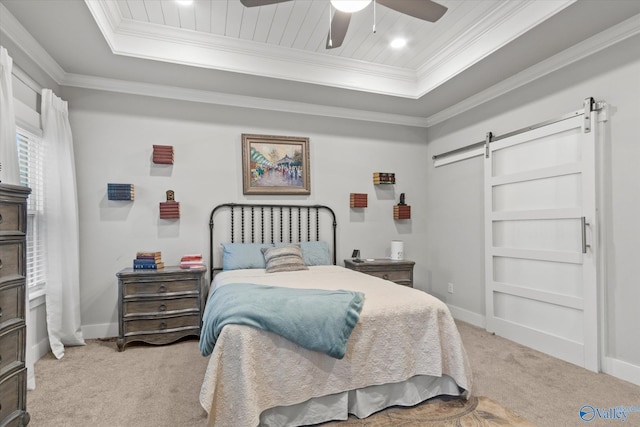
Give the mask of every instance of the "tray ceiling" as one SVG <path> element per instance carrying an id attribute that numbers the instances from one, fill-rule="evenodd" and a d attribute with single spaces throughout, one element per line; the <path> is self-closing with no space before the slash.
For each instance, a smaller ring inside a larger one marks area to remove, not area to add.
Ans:
<path id="1" fill-rule="evenodd" d="M 442 18 L 434 23 L 423 21 L 373 3 L 363 10 L 353 14 L 345 41 L 339 49 L 325 50 L 331 8 L 329 0 L 294 0 L 267 6 L 246 8 L 237 0 L 196 0 L 186 7 L 173 0 L 85 0 L 112 51 L 117 54 L 182 64 L 417 99 L 450 79 L 571 4 L 576 0 L 535 1 L 523 0 L 486 0 L 480 1 L 440 0 L 449 9 Z M 395 37 L 404 37 L 408 44 L 402 49 L 394 49 L 388 44 Z M 373 34 L 374 7 L 376 30 Z"/>
<path id="2" fill-rule="evenodd" d="M 0 44 L 16 47 L 59 85 L 242 107 L 424 127 L 431 126 L 614 44 L 640 33 L 640 1 L 614 0 L 437 0 L 449 9 L 437 23 L 423 22 L 378 5 L 376 9 L 376 34 L 372 32 L 373 6 L 353 15 L 343 46 L 328 51 L 324 47 L 329 24 L 329 0 L 294 0 L 268 6 L 246 8 L 237 0 L 195 0 L 190 6 L 181 7 L 173 0 L 0 0 Z M 401 35 L 408 39 L 404 50 L 390 49 L 389 39 Z"/>

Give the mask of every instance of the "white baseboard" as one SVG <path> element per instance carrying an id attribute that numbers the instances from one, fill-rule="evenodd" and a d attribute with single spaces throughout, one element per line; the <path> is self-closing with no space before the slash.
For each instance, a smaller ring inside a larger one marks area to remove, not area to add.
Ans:
<path id="1" fill-rule="evenodd" d="M 471 324 L 478 327 L 485 329 L 486 325 L 485 320 L 485 316 L 453 305 L 447 304 L 448 307 L 454 319 L 460 320 Z"/>
<path id="2" fill-rule="evenodd" d="M 639 366 L 610 357 L 604 357 L 602 361 L 602 372 L 628 382 L 638 385 L 640 385 L 640 366 Z M 459 307 L 448 304 L 448 307 L 454 319 L 463 321 L 483 329 L 486 329 L 485 316 Z"/>
<path id="3" fill-rule="evenodd" d="M 45 355 L 50 351 L 50 347 L 49 340 L 48 338 L 44 338 L 32 346 L 32 350 L 36 361 L 38 360 Z"/>
<path id="4" fill-rule="evenodd" d="M 635 365 L 616 359 L 609 357 L 604 357 L 602 363 L 602 371 L 617 378 L 630 382 L 637 385 L 640 385 L 640 366 Z"/>
<path id="5" fill-rule="evenodd" d="M 104 324 L 83 325 L 81 329 L 82 329 L 83 339 L 96 339 L 109 338 L 118 336 L 119 332 L 117 323 L 106 323 Z"/>
<path id="6" fill-rule="evenodd" d="M 31 354 L 33 355 L 34 359 L 33 363 L 35 364 L 39 359 L 45 355 L 50 351 L 50 347 L 48 338 L 44 338 L 35 344 L 31 346 Z M 33 368 L 34 364 L 27 366 L 27 390 L 34 390 L 36 386 L 35 381 L 35 373 Z"/>

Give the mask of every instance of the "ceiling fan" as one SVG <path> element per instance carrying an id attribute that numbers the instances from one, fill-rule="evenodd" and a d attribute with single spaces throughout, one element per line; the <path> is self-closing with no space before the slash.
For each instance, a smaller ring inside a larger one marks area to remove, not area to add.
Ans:
<path id="1" fill-rule="evenodd" d="M 347 32 L 352 13 L 364 9 L 373 0 L 330 0 L 331 4 L 336 10 L 332 18 L 326 44 L 326 49 L 333 49 L 341 46 L 343 42 Z M 434 22 L 441 18 L 447 10 L 447 7 L 441 5 L 431 0 L 374 0 L 375 2 L 394 10 L 425 21 Z M 246 7 L 254 7 L 275 4 L 292 0 L 239 0 Z"/>

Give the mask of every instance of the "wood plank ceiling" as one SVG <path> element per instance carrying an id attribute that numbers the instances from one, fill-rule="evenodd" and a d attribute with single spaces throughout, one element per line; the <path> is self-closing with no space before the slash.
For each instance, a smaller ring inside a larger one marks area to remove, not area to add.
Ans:
<path id="1" fill-rule="evenodd" d="M 116 0 L 119 10 L 123 18 L 141 22 L 218 35 L 230 38 L 352 59 L 371 63 L 416 70 L 441 50 L 455 41 L 460 35 L 486 17 L 500 5 L 500 1 L 480 1 L 438 0 L 449 9 L 442 19 L 435 23 L 426 22 L 375 4 L 375 33 L 373 33 L 374 13 L 373 3 L 360 12 L 353 14 L 347 35 L 342 47 L 330 50 L 324 49 L 329 25 L 330 9 L 330 0 L 294 0 L 267 6 L 246 8 L 237 0 L 196 0 L 190 5 L 182 6 L 174 0 Z M 403 49 L 394 49 L 389 46 L 390 41 L 397 37 L 405 37 L 408 45 Z"/>

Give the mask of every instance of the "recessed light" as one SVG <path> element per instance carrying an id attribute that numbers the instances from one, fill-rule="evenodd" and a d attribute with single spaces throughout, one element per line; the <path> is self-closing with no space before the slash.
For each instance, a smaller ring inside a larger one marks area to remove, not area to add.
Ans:
<path id="1" fill-rule="evenodd" d="M 402 38 L 396 38 L 391 41 L 390 45 L 392 48 L 399 49 L 405 46 L 406 46 L 407 42 L 406 39 Z"/>

